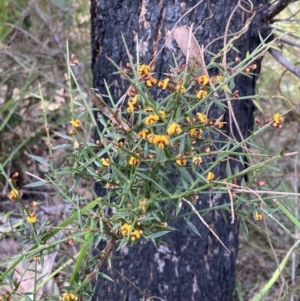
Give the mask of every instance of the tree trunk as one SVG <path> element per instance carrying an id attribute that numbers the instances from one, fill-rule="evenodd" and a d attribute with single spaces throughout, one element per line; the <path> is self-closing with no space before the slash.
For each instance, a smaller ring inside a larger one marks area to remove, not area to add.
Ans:
<path id="1" fill-rule="evenodd" d="M 115 253 L 112 262 L 113 270 L 101 270 L 114 280 L 113 283 L 101 277 L 97 280 L 94 300 L 119 300 L 138 301 L 157 296 L 157 300 L 173 301 L 192 300 L 210 301 L 231 300 L 235 284 L 235 265 L 237 257 L 239 224 L 237 220 L 231 225 L 231 214 L 222 214 L 215 209 L 204 216 L 205 221 L 210 225 L 225 245 L 231 250 L 229 254 L 225 249 L 194 214 L 189 220 L 196 226 L 202 237 L 200 238 L 188 228 L 185 221 L 181 220 L 174 221 L 172 226 L 178 229 L 162 238 L 167 243 L 156 248 L 150 243 L 146 244 L 140 243 L 132 247 L 125 247 L 119 252 Z M 182 54 L 173 40 L 169 39 L 165 48 L 157 57 L 157 52 L 162 48 L 175 24 L 180 19 L 178 25 L 192 25 L 194 30 L 199 26 L 195 34 L 200 45 L 208 46 L 210 52 L 216 53 L 223 48 L 225 30 L 228 21 L 238 2 L 237 0 L 186 1 L 180 0 L 91 0 L 92 44 L 92 67 L 94 79 L 93 86 L 106 95 L 104 80 L 111 86 L 111 92 L 115 101 L 126 92 L 127 85 L 115 73 L 115 69 L 107 59 L 109 57 L 122 67 L 128 60 L 122 39 L 122 33 L 131 53 L 135 58 L 137 38 L 139 42 L 140 61 L 147 64 L 155 57 L 153 70 L 158 78 L 174 64 L 172 56 L 173 51 L 184 62 Z M 247 5 L 246 1 L 242 2 L 243 8 L 239 7 L 232 16 L 227 33 L 237 34 L 245 25 L 250 16 L 255 15 L 248 29 L 234 44 L 240 53 L 231 51 L 227 56 L 227 62 L 232 62 L 237 54 L 243 59 L 248 51 L 253 51 L 260 43 L 258 33 L 265 37 L 268 32 L 267 28 L 262 24 L 263 8 L 267 1 L 253 0 L 253 10 Z M 243 136 L 247 137 L 253 128 L 254 120 L 253 115 L 254 107 L 251 99 L 232 101 L 233 110 Z M 238 90 L 240 96 L 255 94 L 255 76 L 237 76 L 234 90 Z M 201 196 L 197 206 L 198 210 L 221 205 L 230 201 L 227 196 L 216 194 Z M 214 117 L 220 117 L 224 112 L 215 106 L 211 112 Z M 214 173 L 222 178 L 226 173 L 224 165 Z M 100 195 L 105 192 L 97 185 L 96 192 Z M 225 121 L 229 122 L 229 114 L 225 112 Z M 260 61 L 257 62 L 257 75 L 260 69 Z M 206 64 L 211 57 L 206 55 Z M 239 138 L 235 128 L 233 134 Z M 198 2 L 200 4 L 190 11 Z M 229 136 L 231 130 L 226 129 Z"/>

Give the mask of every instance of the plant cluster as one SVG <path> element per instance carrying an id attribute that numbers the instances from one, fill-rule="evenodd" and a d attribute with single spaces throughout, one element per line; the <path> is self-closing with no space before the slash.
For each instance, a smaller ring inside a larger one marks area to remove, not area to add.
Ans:
<path id="1" fill-rule="evenodd" d="M 212 77 L 201 69 L 181 65 L 174 68 L 160 80 L 156 79 L 149 65 L 136 63 L 131 60 L 125 69 L 116 68 L 129 84 L 126 94 L 116 102 L 112 98 L 107 85 L 107 95 L 99 95 L 92 89 L 92 100 L 100 110 L 95 117 L 79 86 L 72 70 L 73 60 L 69 62 L 67 79 L 69 84 L 71 103 L 71 131 L 55 133 L 69 143 L 54 146 L 50 144 L 46 105 L 43 112 L 49 141 L 49 159 L 33 156 L 43 166 L 49 170 L 45 178 L 26 186 L 29 188 L 49 184 L 55 187 L 59 196 L 66 202 L 72 205 L 65 220 L 58 226 L 51 225 L 38 219 L 39 202 L 34 202 L 27 206 L 22 203 L 22 195 L 14 183 L 15 176 L 10 179 L 11 189 L 7 196 L 12 201 L 16 200 L 22 208 L 26 222 L 27 239 L 34 243 L 27 254 L 19 255 L 14 265 L 0 276 L 3 280 L 20 261 L 34 257 L 42 259 L 49 250 L 64 242 L 72 245 L 76 242 L 81 244 L 80 251 L 75 255 L 76 261 L 69 284 L 62 296 L 63 300 L 77 300 L 79 294 L 90 294 L 89 281 L 101 267 L 103 263 L 109 261 L 111 253 L 116 246 L 118 250 L 129 244 L 134 244 L 140 241 L 160 244 L 163 236 L 175 229 L 171 227 L 172 218 L 180 218 L 182 203 L 186 203 L 191 209 L 189 214 L 196 214 L 199 218 L 218 239 L 217 234 L 207 225 L 202 217 L 208 209 L 200 211 L 196 209 L 201 194 L 217 192 L 230 195 L 231 204 L 225 204 L 217 210 L 222 210 L 231 215 L 233 221 L 235 214 L 239 215 L 244 226 L 246 220 L 262 220 L 267 210 L 261 196 L 249 200 L 246 195 L 253 191 L 253 187 L 262 186 L 262 192 L 266 192 L 263 181 L 256 180 L 248 184 L 239 180 L 249 173 L 257 173 L 271 162 L 281 157 L 283 153 L 271 159 L 268 155 L 248 153 L 246 146 L 250 139 L 272 126 L 280 130 L 285 118 L 277 112 L 263 122 L 257 120 L 258 128 L 253 134 L 242 141 L 236 141 L 227 136 L 228 126 L 223 120 L 223 115 L 214 118 L 210 117 L 210 110 L 213 104 L 221 109 L 228 109 L 227 102 L 238 98 L 238 91 L 232 91 L 235 76 L 251 76 L 250 71 L 255 69 L 255 52 L 243 61 L 238 60 L 236 68 L 233 63 L 227 71 L 212 62 L 206 70 L 219 68 L 220 75 Z M 79 177 L 91 178 L 102 187 L 102 197 L 96 197 L 84 206 L 74 191 Z M 83 117 L 88 117 L 98 130 L 99 139 L 94 143 L 88 142 L 82 137 Z M 248 158 L 249 166 L 246 170 L 231 170 L 230 160 L 243 160 L 244 156 Z M 61 149 L 66 150 L 63 166 L 55 166 L 52 154 Z M 101 242 L 104 242 L 99 262 L 89 251 Z M 227 176 L 222 179 L 213 171 L 226 161 Z M 186 217 L 187 225 L 198 235 L 202 235 Z M 61 231 L 67 233 L 67 237 L 53 241 Z M 76 115 L 76 106 L 85 106 L 86 110 Z M 251 164 L 251 157 L 264 158 L 260 162 Z M 72 263 L 68 261 L 63 267 L 68 268 Z M 215 141 L 215 137 L 222 137 L 223 141 Z M 49 249 L 44 246 L 52 239 Z M 81 267 L 84 263 L 87 268 L 82 272 Z M 41 91 L 39 98 L 45 104 Z M 100 131 L 97 122 L 102 126 Z"/>

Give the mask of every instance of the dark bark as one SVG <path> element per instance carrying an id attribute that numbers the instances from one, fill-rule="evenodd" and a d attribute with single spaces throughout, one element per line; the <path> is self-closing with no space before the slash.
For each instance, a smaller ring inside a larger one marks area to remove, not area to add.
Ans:
<path id="1" fill-rule="evenodd" d="M 230 213 L 225 213 L 226 218 L 217 210 L 213 210 L 204 217 L 231 252 L 227 252 L 204 225 L 194 215 L 189 218 L 202 235 L 202 239 L 189 229 L 183 220 L 174 221 L 172 226 L 178 229 L 163 238 L 167 245 L 156 248 L 150 243 L 144 245 L 140 243 L 132 248 L 126 247 L 120 252 L 114 254 L 112 263 L 113 271 L 101 270 L 115 280 L 113 283 L 99 277 L 96 286 L 96 295 L 94 300 L 124 300 L 137 301 L 156 296 L 168 301 L 194 300 L 209 301 L 231 300 L 235 284 L 235 268 L 238 246 L 238 220 L 232 225 Z M 105 95 L 104 79 L 108 84 L 112 84 L 111 91 L 116 100 L 125 93 L 127 85 L 114 73 L 115 69 L 108 61 L 108 56 L 122 67 L 128 60 L 121 36 L 122 32 L 131 52 L 135 57 L 136 37 L 139 38 L 141 61 L 149 63 L 164 43 L 168 34 L 181 16 L 200 1 L 198 0 L 185 1 L 179 0 L 129 0 L 101 1 L 91 0 L 92 26 L 92 64 L 94 79 L 93 86 Z M 181 20 L 178 25 L 189 25 L 194 24 L 194 28 L 202 24 L 195 35 L 200 44 L 206 46 L 215 39 L 224 35 L 226 25 L 230 15 L 238 1 L 234 0 L 212 0 L 203 2 Z M 261 23 L 262 13 L 257 7 L 265 5 L 267 1 L 254 0 L 253 3 L 256 13 L 246 33 L 234 44 L 239 50 L 243 59 L 248 51 L 252 52 L 260 43 L 258 32 L 264 37 L 269 33 L 266 27 Z M 253 128 L 254 119 L 253 115 L 254 107 L 251 99 L 232 101 L 234 112 L 243 136 L 247 137 Z M 169 69 L 169 65 L 174 65 L 171 50 L 173 49 L 179 58 L 184 59 L 173 40 L 163 50 L 157 57 L 153 68 L 158 77 Z M 234 90 L 238 90 L 240 96 L 255 94 L 256 77 L 237 76 Z M 226 195 L 208 194 L 197 203 L 198 210 L 230 202 Z M 239 8 L 232 19 L 229 28 L 229 33 L 239 32 L 251 14 Z M 217 53 L 223 46 L 224 39 L 222 37 L 210 45 L 208 50 Z M 213 172 L 222 178 L 226 172 L 224 166 Z M 224 113 L 216 107 L 210 113 L 217 118 Z M 227 57 L 227 62 L 233 61 L 236 53 L 230 52 Z M 96 186 L 97 194 L 103 194 L 101 187 Z M 225 112 L 225 121 L 228 121 L 228 112 Z M 234 129 L 235 138 L 240 137 Z M 211 58 L 206 55 L 206 63 Z M 260 70 L 260 60 L 256 72 Z M 130 282 L 134 283 L 135 287 Z"/>

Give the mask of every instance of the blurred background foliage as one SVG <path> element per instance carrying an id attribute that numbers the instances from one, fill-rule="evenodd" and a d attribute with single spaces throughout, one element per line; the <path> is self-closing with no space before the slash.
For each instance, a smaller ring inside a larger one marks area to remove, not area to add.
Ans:
<path id="1" fill-rule="evenodd" d="M 40 101 L 32 95 L 38 94 L 38 83 L 42 88 L 43 94 L 48 104 L 48 121 L 52 130 L 60 128 L 65 131 L 69 128 L 70 113 L 68 99 L 68 87 L 65 79 L 66 65 L 66 43 L 68 39 L 70 52 L 75 54 L 81 60 L 74 69 L 82 90 L 86 92 L 91 84 L 90 51 L 90 31 L 89 0 L 78 1 L 60 0 L 43 1 L 31 0 L 2 0 L 0 4 L 0 120 L 0 160 L 9 175 L 19 171 L 20 176 L 18 186 L 20 187 L 29 181 L 25 175 L 25 170 L 35 173 L 37 166 L 27 155 L 32 154 L 46 156 L 48 152 L 45 143 L 45 130 Z M 54 135 L 53 140 L 58 139 Z M 1 178 L 1 184 L 5 179 Z M 7 184 L 3 184 L 6 189 Z M 3 198 L 6 193 L 2 193 Z"/>
<path id="2" fill-rule="evenodd" d="M 299 236 L 299 231 L 286 216 L 282 214 L 274 204 L 273 199 L 262 198 L 269 207 L 264 216 L 264 221 L 248 224 L 249 233 L 245 235 L 241 231 L 239 257 L 237 267 L 237 300 L 249 300 L 261 285 L 270 278 L 280 262 Z M 255 117 L 262 122 L 277 112 L 286 113 L 283 129 L 271 128 L 253 141 L 253 152 L 258 146 L 271 156 L 279 153 L 298 152 L 300 148 L 300 105 L 299 101 L 300 95 L 300 85 L 299 78 L 284 67 L 268 52 L 263 59 L 262 69 L 258 80 L 257 93 L 262 96 L 259 103 L 262 109 L 255 112 Z M 299 68 L 300 62 L 299 50 L 300 44 L 300 6 L 299 1 L 291 4 L 274 19 L 271 25 L 278 40 L 275 45 L 282 55 Z M 269 190 L 280 191 L 288 193 L 300 193 L 299 178 L 300 174 L 298 154 L 280 159 L 250 180 L 264 181 Z M 294 251 L 290 262 L 283 271 L 284 281 L 282 277 L 272 288 L 266 300 L 299 300 L 300 296 L 299 290 L 300 278 L 299 251 Z M 285 205 L 294 215 L 298 219 L 298 196 L 285 195 L 281 199 Z M 291 41 L 296 47 L 286 44 L 286 40 Z M 288 235 L 284 228 L 288 229 L 293 235 Z M 295 295 L 291 295 L 292 290 Z"/>
<path id="3" fill-rule="evenodd" d="M 66 43 L 68 39 L 70 52 L 75 54 L 79 62 L 74 70 L 83 91 L 87 94 L 92 82 L 90 63 L 90 23 L 89 0 L 53 0 L 49 1 L 33 0 L 1 0 L 0 6 L 0 161 L 9 176 L 19 171 L 18 188 L 30 182 L 29 173 L 43 177 L 43 171 L 39 170 L 38 164 L 30 158 L 29 154 L 47 157 L 48 153 L 41 104 L 33 95 L 38 93 L 38 83 L 41 83 L 43 93 L 48 105 L 48 120 L 51 130 L 59 130 L 68 133 L 70 117 L 68 90 L 65 78 L 66 66 Z M 294 238 L 286 234 L 284 227 L 298 237 L 298 231 L 287 218 L 277 214 L 277 210 L 272 204 L 272 200 L 266 200 L 270 208 L 265 212 L 263 222 L 247 221 L 249 232 L 241 231 L 239 257 L 237 267 L 237 277 L 236 300 L 247 300 L 257 292 L 262 283 L 270 278 L 277 267 L 276 260 L 281 260 L 294 242 Z M 270 128 L 267 133 L 253 141 L 253 151 L 260 147 L 268 154 L 273 155 L 283 150 L 287 152 L 299 151 L 299 102 L 300 90 L 299 79 L 280 64 L 268 53 L 263 60 L 263 67 L 258 82 L 258 94 L 262 96 L 260 103 L 262 111 L 256 110 L 256 118 L 263 121 L 277 112 L 283 113 L 295 108 L 286 114 L 283 129 Z M 269 189 L 290 192 L 299 192 L 299 164 L 297 155 L 278 161 L 277 165 L 263 170 L 260 175 L 254 175 L 250 181 L 262 180 Z M 272 24 L 277 36 L 286 38 L 299 44 L 300 30 L 300 6 L 296 1 L 282 12 Z M 59 200 L 54 201 L 46 191 L 24 191 L 23 199 L 27 197 L 31 201 L 38 196 L 45 205 L 45 211 L 49 211 L 51 206 L 57 207 Z M 282 43 L 278 40 L 276 44 L 281 53 L 296 65 L 300 65 L 299 48 Z M 296 259 L 282 272 L 290 285 L 300 286 L 299 264 Z M 13 209 L 13 203 L 7 200 L 8 184 L 0 174 L 1 192 L 0 211 L 4 212 Z M 289 196 L 284 199 L 286 206 L 298 217 L 298 198 Z M 280 280 L 272 289 L 270 300 L 277 300 L 281 290 L 286 290 Z M 51 137 L 54 145 L 60 138 L 51 133 Z M 84 183 L 82 188 L 91 187 L 94 183 Z M 89 131 L 85 140 L 92 139 Z"/>

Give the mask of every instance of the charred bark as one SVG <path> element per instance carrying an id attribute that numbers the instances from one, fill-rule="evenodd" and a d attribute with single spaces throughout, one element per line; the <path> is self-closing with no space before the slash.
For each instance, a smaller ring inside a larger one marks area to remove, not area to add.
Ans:
<path id="1" fill-rule="evenodd" d="M 140 243 L 132 248 L 125 247 L 122 251 L 115 253 L 112 262 L 113 270 L 103 270 L 114 280 L 114 284 L 101 277 L 97 278 L 95 300 L 126 300 L 130 301 L 141 300 L 156 296 L 164 300 L 193 300 L 210 301 L 231 300 L 235 284 L 235 265 L 237 257 L 239 224 L 237 220 L 232 225 L 230 214 L 223 215 L 215 209 L 203 217 L 230 250 L 229 254 L 195 215 L 189 218 L 200 232 L 202 239 L 189 229 L 183 220 L 174 221 L 172 226 L 179 229 L 164 237 L 166 244 L 156 248 L 151 244 Z M 193 25 L 194 29 L 200 26 L 195 35 L 200 44 L 205 46 L 209 44 L 208 51 L 216 53 L 223 48 L 225 29 L 231 14 L 239 1 L 235 0 L 202 1 L 197 7 L 187 13 L 199 0 L 184 1 L 180 0 L 129 0 L 101 1 L 91 0 L 92 42 L 92 66 L 94 79 L 93 86 L 106 95 L 104 80 L 111 86 L 111 92 L 116 100 L 126 92 L 127 85 L 114 73 L 115 69 L 107 59 L 109 57 L 122 67 L 128 60 L 121 35 L 122 33 L 129 49 L 134 58 L 138 38 L 141 61 L 147 64 L 155 57 L 153 70 L 158 78 L 174 64 L 172 56 L 173 51 L 183 63 L 183 57 L 174 41 L 168 37 L 176 22 L 183 16 L 178 25 Z M 228 33 L 239 33 L 250 17 L 255 15 L 246 31 L 234 44 L 243 58 L 260 44 L 259 33 L 264 37 L 269 33 L 267 28 L 261 21 L 263 17 L 263 7 L 268 1 L 253 0 L 253 9 L 245 3 L 236 10 L 230 22 Z M 251 99 L 232 101 L 234 113 L 243 136 L 247 137 L 253 128 L 254 120 L 253 115 L 254 107 Z M 255 94 L 256 77 L 237 76 L 234 89 L 242 96 Z M 229 202 L 229 198 L 216 194 L 208 194 L 197 203 L 197 210 L 218 206 Z M 216 107 L 210 113 L 217 118 L 224 113 Z M 233 61 L 236 53 L 232 51 L 227 55 L 227 62 Z M 225 165 L 215 172 L 219 176 L 225 175 Z M 96 186 L 96 192 L 100 195 L 104 193 L 100 186 Z M 156 57 L 157 52 L 162 48 L 167 39 L 167 45 Z M 258 59 L 256 71 L 259 75 L 260 63 Z M 229 121 L 228 112 L 225 112 L 225 121 Z M 211 58 L 206 54 L 206 63 Z M 239 138 L 235 128 L 233 134 Z"/>

